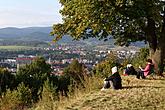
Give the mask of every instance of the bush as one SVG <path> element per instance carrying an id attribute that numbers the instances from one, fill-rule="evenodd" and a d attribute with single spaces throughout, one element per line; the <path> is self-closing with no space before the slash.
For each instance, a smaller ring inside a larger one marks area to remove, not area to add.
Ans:
<path id="1" fill-rule="evenodd" d="M 74 59 L 76 60 L 73 60 L 71 64 L 67 67 L 64 69 L 64 75 L 59 77 L 59 88 L 60 88 L 62 87 L 64 91 L 64 92 L 68 91 L 68 86 L 70 86 L 70 88 L 79 87 L 77 86 L 82 86 L 82 82 L 84 79 L 85 74 L 86 76 L 85 66 L 82 64 L 77 61 L 79 60 Z M 74 87 L 71 87 L 72 86 Z M 65 94 L 66 96 L 66 93 Z"/>
<path id="2" fill-rule="evenodd" d="M 13 89 L 16 85 L 15 79 L 15 75 L 11 74 L 8 70 L 4 68 L 0 68 L 0 96 L 4 91 L 5 93 L 6 89 Z"/>
<path id="3" fill-rule="evenodd" d="M 99 76 L 103 78 L 108 77 L 110 74 L 111 76 L 111 68 L 115 66 L 117 66 L 119 69 L 121 66 L 116 54 L 112 53 L 110 53 L 108 57 L 103 61 L 99 63 L 94 67 L 93 72 L 94 74 Z"/>
<path id="4" fill-rule="evenodd" d="M 137 68 L 140 66 L 138 65 L 145 66 L 145 63 L 149 55 L 149 49 L 147 48 L 141 48 L 139 53 L 131 60 L 131 63 Z"/>
<path id="5" fill-rule="evenodd" d="M 29 105 L 32 103 L 32 97 L 31 90 L 22 83 L 18 85 L 17 90 L 18 94 L 18 98 L 22 105 L 28 106 Z"/>
<path id="6" fill-rule="evenodd" d="M 36 58 L 31 64 L 21 67 L 17 73 L 16 77 L 18 82 L 20 83 L 22 82 L 31 89 L 32 97 L 34 101 L 37 101 L 39 98 L 40 93 L 39 95 L 38 93 L 39 89 L 43 87 L 44 81 L 46 81 L 48 77 L 49 78 L 51 71 L 50 65 L 46 63 L 44 59 L 39 57 L 40 58 Z"/>
<path id="7" fill-rule="evenodd" d="M 2 94 L 2 98 L 0 100 L 0 109 L 3 110 L 16 110 L 16 109 L 20 107 L 18 106 L 22 103 L 21 102 L 18 97 L 19 94 L 18 94 L 17 90 L 10 91 L 12 90 L 7 89 L 6 93 L 4 93 Z"/>
<path id="8" fill-rule="evenodd" d="M 52 83 L 48 82 L 50 81 L 48 80 L 46 81 L 45 82 L 43 88 L 42 95 L 40 100 L 37 105 L 36 109 L 39 110 L 53 110 L 55 106 L 55 100 L 56 102 L 58 98 L 56 90 L 56 86 L 55 88 Z"/>
<path id="9" fill-rule="evenodd" d="M 0 106 L 2 110 L 12 110 L 23 109 L 25 107 L 29 107 L 27 106 L 31 105 L 32 101 L 31 92 L 29 88 L 28 87 L 24 87 L 26 86 L 22 83 L 17 87 L 17 90 L 10 91 L 12 90 L 7 89 L 6 93 L 3 93 L 2 98 L 0 101 L 1 102 L 0 105 L 2 106 Z"/>

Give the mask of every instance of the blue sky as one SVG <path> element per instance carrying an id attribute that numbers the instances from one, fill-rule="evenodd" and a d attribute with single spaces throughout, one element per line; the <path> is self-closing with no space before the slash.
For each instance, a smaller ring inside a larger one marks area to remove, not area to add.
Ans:
<path id="1" fill-rule="evenodd" d="M 61 22 L 61 16 L 59 13 L 59 11 L 61 7 L 60 2 L 59 4 L 58 0 L 0 0 L 0 28 L 5 27 L 23 27 L 40 26 L 52 26 L 53 24 Z"/>

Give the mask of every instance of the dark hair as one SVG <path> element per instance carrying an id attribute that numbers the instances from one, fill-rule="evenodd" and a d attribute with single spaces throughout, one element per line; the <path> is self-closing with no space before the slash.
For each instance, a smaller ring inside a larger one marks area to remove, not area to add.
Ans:
<path id="1" fill-rule="evenodd" d="M 147 59 L 147 63 L 148 62 L 152 63 L 152 60 L 151 59 Z"/>

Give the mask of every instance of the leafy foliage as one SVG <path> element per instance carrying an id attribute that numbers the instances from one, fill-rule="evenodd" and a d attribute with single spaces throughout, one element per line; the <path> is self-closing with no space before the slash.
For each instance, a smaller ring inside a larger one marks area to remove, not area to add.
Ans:
<path id="1" fill-rule="evenodd" d="M 147 64 L 145 63 L 149 55 L 149 49 L 147 48 L 141 48 L 139 53 L 131 60 L 131 62 L 137 69 L 141 64 L 141 66 L 145 66 Z"/>
<path id="2" fill-rule="evenodd" d="M 5 110 L 13 110 L 26 108 L 26 106 L 30 106 L 31 103 L 32 105 L 32 99 L 31 90 L 22 83 L 17 87 L 17 89 L 12 91 L 8 89 L 7 90 L 6 92 L 2 94 L 2 98 L 0 100 L 0 109 Z"/>
<path id="3" fill-rule="evenodd" d="M 22 83 L 18 85 L 17 89 L 18 95 L 18 99 L 21 103 L 23 105 L 28 105 L 32 103 L 32 97 L 31 90 Z"/>
<path id="4" fill-rule="evenodd" d="M 34 100 L 37 100 L 39 95 L 42 93 L 38 93 L 39 89 L 43 87 L 44 81 L 48 80 L 46 79 L 49 78 L 51 71 L 50 65 L 46 63 L 44 59 L 39 57 L 40 58 L 36 58 L 32 63 L 21 68 L 19 70 L 17 74 L 17 80 L 20 84 L 22 82 L 31 89 L 32 95 Z"/>
<path id="5" fill-rule="evenodd" d="M 112 73 L 111 70 L 112 67 L 117 66 L 119 69 L 121 65 L 120 64 L 119 60 L 117 59 L 117 55 L 113 53 L 110 53 L 108 57 L 103 61 L 99 63 L 95 66 L 93 71 L 94 73 L 95 74 L 100 76 L 104 78 L 107 77 Z"/>
<path id="6" fill-rule="evenodd" d="M 97 37 L 100 39 L 108 40 L 107 37 L 110 34 L 114 35 L 114 36 L 117 40 L 116 44 L 123 45 L 129 45 L 130 42 L 134 42 L 138 40 L 145 40 L 150 41 L 150 39 L 146 39 L 147 30 L 148 31 L 152 31 L 147 29 L 147 25 L 145 24 L 151 19 L 152 21 L 153 19 L 156 24 L 156 28 L 155 30 L 159 37 L 161 31 L 163 18 L 162 18 L 160 13 L 162 13 L 163 9 L 163 1 L 155 0 L 149 0 L 145 1 L 141 0 L 119 0 L 115 1 L 111 0 L 88 0 L 84 1 L 78 0 L 60 0 L 60 4 L 61 3 L 63 7 L 61 11 L 60 12 L 63 17 L 63 21 L 65 21 L 61 24 L 55 24 L 51 33 L 51 34 L 56 36 L 55 41 L 60 39 L 63 35 L 67 34 L 71 35 L 74 39 L 85 39 L 91 37 Z"/>
<path id="7" fill-rule="evenodd" d="M 3 92 L 7 91 L 5 90 L 9 88 L 12 89 L 16 86 L 15 80 L 15 76 L 8 71 L 8 70 L 4 68 L 0 68 L 0 94 Z"/>
<path id="8" fill-rule="evenodd" d="M 78 62 L 78 60 L 74 59 L 70 65 L 66 68 L 65 67 L 64 73 L 68 75 L 73 81 L 73 82 L 77 84 L 81 82 L 81 78 L 82 80 L 85 74 L 84 73 L 84 69 L 85 69 L 84 65 Z"/>
<path id="9" fill-rule="evenodd" d="M 18 98 L 18 94 L 17 90 L 10 91 L 12 90 L 7 89 L 6 93 L 3 93 L 2 98 L 0 100 L 0 109 L 3 110 L 13 110 L 17 108 L 19 108 L 19 104 L 21 104 L 21 103 Z"/>
<path id="10" fill-rule="evenodd" d="M 44 83 L 42 94 L 42 96 L 38 103 L 37 102 L 37 107 L 38 105 L 39 109 L 44 110 L 53 110 L 54 105 L 55 103 L 53 102 L 57 101 L 57 98 L 56 87 L 54 87 L 52 83 L 51 84 L 49 80 L 46 80 Z"/>

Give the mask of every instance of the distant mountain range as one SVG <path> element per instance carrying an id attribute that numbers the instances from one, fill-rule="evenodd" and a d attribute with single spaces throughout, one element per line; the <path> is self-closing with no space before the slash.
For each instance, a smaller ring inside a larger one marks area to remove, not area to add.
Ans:
<path id="1" fill-rule="evenodd" d="M 7 28 L 1 28 L 0 31 L 0 39 L 3 40 L 16 40 L 20 41 L 18 40 L 25 41 L 50 41 L 54 38 L 52 37 L 50 37 L 49 34 L 51 30 L 51 27 L 36 27 L 20 28 L 9 27 Z"/>
<path id="2" fill-rule="evenodd" d="M 1 28 L 0 31 L 0 41 L 11 41 L 9 42 L 16 41 L 24 41 L 24 42 L 28 41 L 32 41 L 47 42 L 51 42 L 53 40 L 53 36 L 49 36 L 51 35 L 49 34 L 51 31 L 51 27 L 34 27 L 22 28 L 9 27 L 5 28 Z M 100 41 L 96 39 L 92 38 L 86 40 L 74 41 L 73 40 L 71 37 L 66 35 L 67 36 L 63 36 L 63 38 L 57 43 L 78 43 L 93 44 L 91 45 L 96 44 L 105 43 L 104 41 Z M 113 42 L 112 40 L 111 44 Z"/>
<path id="3" fill-rule="evenodd" d="M 35 27 L 19 28 L 12 27 L 8 27 L 6 28 L 0 28 L 0 41 L 3 42 L 3 41 L 10 42 L 14 41 L 15 42 L 21 42 L 21 41 L 25 42 L 29 42 L 33 41 L 38 42 L 51 42 L 53 40 L 53 36 L 49 36 L 51 35 L 49 34 L 51 31 L 51 27 Z M 57 43 L 72 43 L 70 44 L 77 43 L 81 43 L 90 45 L 107 44 L 113 46 L 114 46 L 114 39 L 110 37 L 110 40 L 109 40 L 105 42 L 102 39 L 101 41 L 97 39 L 93 38 L 87 39 L 88 40 L 73 41 L 71 37 L 66 35 L 67 36 L 65 36 Z M 139 46 L 144 46 L 144 43 L 140 42 L 134 44 L 132 45 Z"/>

